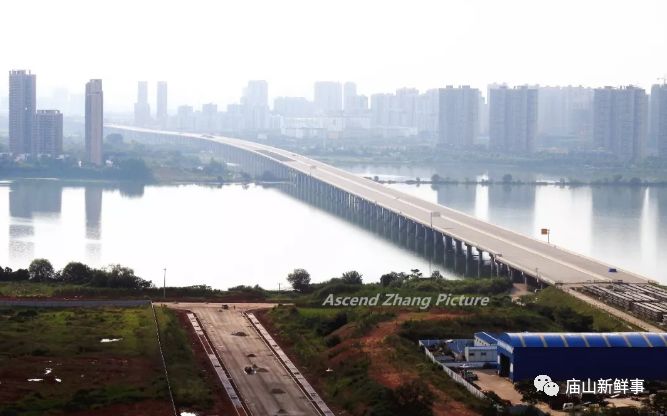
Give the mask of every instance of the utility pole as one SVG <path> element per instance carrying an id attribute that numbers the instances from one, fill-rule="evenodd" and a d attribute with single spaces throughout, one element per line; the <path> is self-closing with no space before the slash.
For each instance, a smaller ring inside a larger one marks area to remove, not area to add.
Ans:
<path id="1" fill-rule="evenodd" d="M 162 270 L 164 271 L 163 280 L 163 296 L 165 300 L 166 298 L 166 273 L 167 269 L 165 268 Z"/>

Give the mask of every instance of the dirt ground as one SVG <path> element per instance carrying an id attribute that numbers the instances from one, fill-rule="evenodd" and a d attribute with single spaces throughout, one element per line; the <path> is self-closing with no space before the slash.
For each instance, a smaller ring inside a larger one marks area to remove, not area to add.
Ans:
<path id="1" fill-rule="evenodd" d="M 388 388 L 395 389 L 403 383 L 417 377 L 417 371 L 413 370 L 400 369 L 393 363 L 391 347 L 385 341 L 387 337 L 397 332 L 400 325 L 409 320 L 430 320 L 454 318 L 461 315 L 446 313 L 409 313 L 400 313 L 395 319 L 379 323 L 376 328 L 361 339 L 362 350 L 371 357 L 370 375 L 374 379 Z M 433 410 L 435 416 L 444 416 L 455 415 L 460 416 L 475 415 L 476 413 L 468 408 L 464 404 L 454 401 L 443 392 L 430 385 L 432 391 L 436 397 Z"/>
<path id="2" fill-rule="evenodd" d="M 163 401 L 148 400 L 131 404 L 114 405 L 98 409 L 68 413 L 69 416 L 117 416 L 121 415 L 126 416 L 158 416 L 171 415 L 173 411 L 170 403 Z"/>
<path id="3" fill-rule="evenodd" d="M 402 323 L 412 319 L 417 320 L 434 320 L 452 318 L 462 316 L 459 314 L 453 314 L 446 311 L 439 310 L 426 313 L 407 312 L 399 313 L 394 319 L 382 322 L 362 338 L 349 338 L 350 333 L 355 330 L 352 326 L 346 325 L 333 333 L 345 340 L 333 349 L 342 351 L 339 353 L 335 353 L 330 360 L 331 367 L 345 360 L 351 355 L 359 353 L 355 345 L 359 345 L 364 353 L 368 354 L 371 359 L 371 365 L 369 371 L 370 376 L 379 383 L 389 388 L 393 389 L 405 382 L 417 377 L 417 372 L 398 368 L 392 360 L 393 350 L 385 341 L 387 337 L 397 332 Z M 431 385 L 431 389 L 436 396 L 435 403 L 433 409 L 435 416 L 472 416 L 477 414 L 462 403 L 453 400 L 443 392 Z M 280 339 L 269 320 L 260 313 L 260 320 L 276 339 Z M 282 347 L 294 361 L 294 357 L 289 351 L 289 344 L 284 341 L 280 341 Z M 336 414 L 348 414 L 337 409 Z M 314 382 L 318 377 L 311 377 Z"/>

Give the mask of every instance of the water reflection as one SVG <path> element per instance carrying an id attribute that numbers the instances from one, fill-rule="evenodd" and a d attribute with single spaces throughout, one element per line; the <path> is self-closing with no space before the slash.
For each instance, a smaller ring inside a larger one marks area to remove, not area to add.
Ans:
<path id="1" fill-rule="evenodd" d="M 90 185 L 85 187 L 85 206 L 86 234 L 87 239 L 99 240 L 101 237 L 101 223 L 102 201 L 103 190 L 102 186 Z"/>
<path id="2" fill-rule="evenodd" d="M 32 220 L 35 216 L 43 216 L 58 219 L 60 215 L 62 206 L 62 186 L 49 181 L 19 181 L 10 183 L 9 192 L 9 215 L 18 220 L 9 224 L 9 256 L 12 261 L 19 261 L 34 257 L 35 246 L 33 238 L 35 232 Z"/>
<path id="3" fill-rule="evenodd" d="M 99 262 L 101 257 L 101 219 L 102 205 L 103 187 L 99 185 L 87 185 L 84 192 L 85 204 L 85 216 L 86 228 L 85 232 L 86 240 L 85 246 L 86 256 L 89 260 L 95 263 Z M 143 195 L 143 186 L 142 193 Z"/>
<path id="4" fill-rule="evenodd" d="M 8 239 L 0 242 L 0 264 L 24 268 L 33 257 L 49 257 L 59 268 L 72 259 L 100 266 L 112 263 L 123 263 L 135 268 L 140 275 L 160 283 L 163 267 L 168 266 L 173 284 L 209 284 L 216 287 L 258 283 L 268 287 L 277 287 L 291 269 L 302 266 L 310 271 L 315 281 L 330 278 L 348 270 L 360 270 L 368 281 L 376 281 L 382 273 L 418 268 L 427 274 L 435 269 L 450 277 L 462 274 L 477 276 L 480 259 L 474 251 L 468 257 L 446 252 L 417 229 L 401 234 L 392 219 L 358 215 L 342 210 L 325 195 L 294 195 L 297 189 L 238 185 L 210 187 L 192 185 L 178 186 L 119 187 L 107 184 L 66 184 L 56 181 L 19 181 L 0 186 L 0 198 L 6 198 L 0 216 L 8 232 Z M 551 228 L 552 243 L 624 268 L 667 282 L 667 257 L 660 254 L 667 245 L 667 189 L 659 188 L 520 186 L 442 185 L 438 187 L 395 184 L 395 188 L 453 208 L 537 238 L 541 227 Z"/>
<path id="5" fill-rule="evenodd" d="M 51 182 L 45 184 L 33 182 L 0 185 L 0 198 L 6 197 L 5 211 L 0 211 L 0 222 L 5 221 L 11 235 L 8 240 L 0 243 L 0 264 L 12 267 L 26 267 L 34 257 L 49 258 L 58 269 L 70 261 L 82 261 L 97 267 L 117 262 L 132 267 L 143 277 L 161 284 L 163 267 L 169 268 L 168 284 L 180 285 L 203 284 L 224 288 L 241 284 L 259 284 L 268 288 L 277 288 L 281 281 L 284 287 L 287 273 L 298 267 L 307 268 L 315 281 L 331 278 L 349 270 L 359 270 L 367 281 L 376 281 L 381 275 L 390 271 L 406 271 L 415 268 L 428 272 L 429 260 L 389 242 L 391 235 L 381 238 L 354 225 L 352 218 L 345 220 L 286 195 L 274 188 L 248 185 L 202 186 L 198 185 L 122 187 L 106 184 L 67 184 Z M 44 207 L 43 187 L 55 187 L 47 194 L 63 196 L 49 213 Z M 23 190 L 14 194 L 14 188 Z"/>
<path id="6" fill-rule="evenodd" d="M 493 185 L 488 188 L 488 220 L 493 223 L 497 224 L 501 221 L 507 220 L 512 221 L 514 230 L 531 235 L 535 226 L 535 201 L 536 191 L 535 186 L 529 185 L 519 185 L 515 186 L 503 185 Z"/>
<path id="7" fill-rule="evenodd" d="M 33 218 L 34 215 L 45 214 L 52 214 L 57 217 L 60 213 L 62 208 L 62 186 L 59 182 L 53 181 L 19 181 L 10 183 L 9 204 L 11 217 L 26 218 Z"/>
<path id="8" fill-rule="evenodd" d="M 622 186 L 574 187 L 516 185 L 512 186 L 498 185 L 485 186 L 479 185 L 474 187 L 474 206 L 470 189 L 463 184 L 441 185 L 435 189 L 398 184 L 390 186 L 431 201 L 435 201 L 502 226 L 539 239 L 546 239 L 540 233 L 540 228 L 549 228 L 551 232 L 551 243 L 663 282 L 667 282 L 667 256 L 661 256 L 661 249 L 667 246 L 667 188 L 626 187 Z M 458 195 L 464 202 L 454 200 L 448 195 Z"/>

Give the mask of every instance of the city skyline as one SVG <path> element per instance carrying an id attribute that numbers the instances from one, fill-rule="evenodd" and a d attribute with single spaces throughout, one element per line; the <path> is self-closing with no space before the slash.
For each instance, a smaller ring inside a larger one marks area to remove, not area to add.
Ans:
<path id="1" fill-rule="evenodd" d="M 71 94 L 84 94 L 80 80 L 95 78 L 105 79 L 108 107 L 112 111 L 131 111 L 137 79 L 147 80 L 152 86 L 161 79 L 170 82 L 170 102 L 184 104 L 215 102 L 220 106 L 235 103 L 248 79 L 265 79 L 271 86 L 270 99 L 280 96 L 312 96 L 312 84 L 317 81 L 356 82 L 359 94 L 368 96 L 405 87 L 423 90 L 451 85 L 470 85 L 481 90 L 488 84 L 502 81 L 510 85 L 584 85 L 593 87 L 635 85 L 647 89 L 667 72 L 667 56 L 658 52 L 667 49 L 667 29 L 659 19 L 667 9 L 665 2 L 645 0 L 634 3 L 631 9 L 622 1 L 604 2 L 604 11 L 594 2 L 559 1 L 543 2 L 514 1 L 511 6 L 482 0 L 453 5 L 427 1 L 420 8 L 403 8 L 400 3 L 383 4 L 380 20 L 375 5 L 338 2 L 334 8 L 327 2 L 293 2 L 300 14 L 291 13 L 292 7 L 260 1 L 223 5 L 203 0 L 184 10 L 176 5 L 148 2 L 130 6 L 129 2 L 89 4 L 76 1 L 77 15 L 61 14 L 61 5 L 32 0 L 3 6 L 6 15 L 15 16 L 0 28 L 0 37 L 9 38 L 29 23 L 43 29 L 39 33 L 49 33 L 54 42 L 44 43 L 42 35 L 28 33 L 8 45 L 0 63 L 3 69 L 28 68 L 40 75 L 40 89 L 47 97 L 66 87 Z M 161 33 L 161 42 L 149 45 L 138 41 L 149 33 Z M 221 42 L 223 52 L 211 54 L 210 42 Z M 100 20 L 79 18 L 103 12 L 107 18 Z M 79 65 L 82 50 L 86 49 L 86 65 Z M 248 25 L 263 28 L 258 31 L 240 30 Z M 319 19 L 322 5 L 330 17 Z M 122 32 L 114 25 L 121 20 L 125 21 Z M 284 65 L 271 65 L 267 62 L 288 62 Z M 369 33 L 366 26 L 372 22 L 374 30 Z M 188 21 L 197 22 L 190 32 Z M 0 97 L 8 92 L 0 85 Z M 155 108 L 153 93 L 148 102 Z M 38 6 L 42 13 L 29 13 Z M 78 37 L 83 30 L 91 36 Z M 177 25 L 185 30 L 169 30 Z"/>

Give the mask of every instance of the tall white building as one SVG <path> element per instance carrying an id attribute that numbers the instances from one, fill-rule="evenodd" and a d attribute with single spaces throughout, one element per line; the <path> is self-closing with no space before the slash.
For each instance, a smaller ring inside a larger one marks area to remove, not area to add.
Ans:
<path id="1" fill-rule="evenodd" d="M 479 133 L 479 120 L 480 90 L 465 86 L 455 88 L 451 86 L 439 90 L 439 98 L 438 102 L 439 108 L 438 118 L 439 124 L 439 144 L 460 148 L 467 148 L 472 147 Z"/>
<path id="2" fill-rule="evenodd" d="M 33 125 L 36 109 L 36 75 L 24 70 L 11 70 L 9 74 L 9 138 L 10 152 L 14 154 L 25 154 L 32 152 Z"/>
<path id="3" fill-rule="evenodd" d="M 417 130 L 419 134 L 428 137 L 435 137 L 438 131 L 439 107 L 439 89 L 430 89 L 417 97 L 415 104 L 415 118 Z"/>
<path id="4" fill-rule="evenodd" d="M 394 94 L 386 93 L 371 94 L 371 125 L 374 127 L 398 126 L 398 122 L 396 100 Z"/>
<path id="5" fill-rule="evenodd" d="M 562 87 L 558 86 L 554 87 L 539 87 L 538 102 L 538 134 L 544 136 L 563 137 L 567 136 L 574 137 L 584 140 L 589 140 L 592 135 L 592 113 L 593 89 L 589 88 L 572 86 Z"/>
<path id="6" fill-rule="evenodd" d="M 416 102 L 420 92 L 414 88 L 402 88 L 397 90 L 396 89 L 395 100 L 395 111 L 397 112 L 396 117 L 397 117 L 396 124 L 405 127 L 416 127 Z"/>
<path id="7" fill-rule="evenodd" d="M 643 89 L 632 86 L 618 88 L 608 87 L 595 89 L 594 96 L 594 143 L 597 148 L 614 154 L 620 161 L 633 161 L 641 159 L 644 155 L 644 148 L 646 143 L 648 118 L 648 97 Z"/>
<path id="8" fill-rule="evenodd" d="M 653 85 L 651 93 L 651 121 L 652 131 L 658 156 L 664 159 L 667 159 L 667 84 L 662 84 L 660 85 Z"/>
<path id="9" fill-rule="evenodd" d="M 321 115 L 335 115 L 339 113 L 343 110 L 343 102 L 342 87 L 340 82 L 323 81 L 319 81 L 314 84 L 314 106 L 316 114 Z"/>
<path id="10" fill-rule="evenodd" d="M 537 131 L 538 105 L 538 89 L 525 86 L 510 88 L 506 86 L 494 86 L 489 88 L 489 134 L 490 148 L 499 152 L 524 154 L 533 152 L 535 148 L 535 143 Z"/>
<path id="11" fill-rule="evenodd" d="M 309 117 L 313 115 L 313 103 L 302 97 L 276 97 L 274 100 L 273 112 L 278 115 L 285 117 Z"/>
<path id="12" fill-rule="evenodd" d="M 150 122 L 151 115 L 150 110 L 150 106 L 148 102 L 148 83 L 145 81 L 138 81 L 137 97 L 137 101 L 134 106 L 134 115 L 135 125 L 140 126 L 147 126 Z"/>
<path id="13" fill-rule="evenodd" d="M 351 82 L 346 82 L 343 87 L 343 110 L 347 113 L 352 113 L 357 111 L 356 107 L 357 87 L 355 83 Z"/>
<path id="14" fill-rule="evenodd" d="M 59 155 L 63 153 L 63 116 L 61 112 L 57 110 L 37 110 L 35 115 L 33 128 L 32 151 L 33 154 L 48 154 L 54 156 Z"/>
<path id="15" fill-rule="evenodd" d="M 86 84 L 85 95 L 85 141 L 87 162 L 96 165 L 101 165 L 103 161 L 102 147 L 103 141 L 103 117 L 104 113 L 103 106 L 103 100 L 102 79 L 92 79 Z"/>
<path id="16" fill-rule="evenodd" d="M 241 103 L 243 110 L 243 119 L 244 129 L 253 131 L 264 130 L 268 128 L 269 122 L 268 89 L 268 85 L 267 81 L 261 80 L 251 80 L 244 89 Z"/>
<path id="17" fill-rule="evenodd" d="M 166 127 L 168 116 L 168 86 L 167 82 L 163 81 L 159 81 L 157 84 L 156 109 L 156 118 L 158 122 L 161 127 Z"/>

